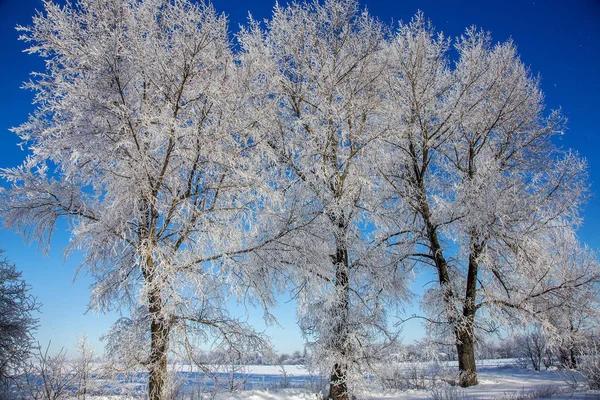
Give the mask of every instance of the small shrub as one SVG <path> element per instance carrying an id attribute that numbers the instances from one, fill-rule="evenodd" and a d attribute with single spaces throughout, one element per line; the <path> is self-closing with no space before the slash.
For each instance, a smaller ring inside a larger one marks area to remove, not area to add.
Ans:
<path id="1" fill-rule="evenodd" d="M 598 342 L 594 342 L 583 350 L 579 364 L 579 369 L 591 389 L 600 389 L 600 345 Z"/>
<path id="2" fill-rule="evenodd" d="M 397 389 L 401 390 L 414 389 L 426 389 L 439 378 L 441 369 L 440 365 L 436 362 L 412 361 L 401 364 L 394 364 L 380 373 L 380 378 L 382 385 L 385 389 Z"/>
<path id="3" fill-rule="evenodd" d="M 465 398 L 465 393 L 456 386 L 444 382 L 440 382 L 433 385 L 430 390 L 431 400 L 460 400 Z"/>
<path id="4" fill-rule="evenodd" d="M 505 394 L 500 400 L 524 400 L 545 399 L 550 398 L 554 395 L 560 393 L 560 389 L 558 386 L 554 386 L 544 386 L 536 388 L 530 390 L 522 389 L 520 392 L 512 394 Z"/>

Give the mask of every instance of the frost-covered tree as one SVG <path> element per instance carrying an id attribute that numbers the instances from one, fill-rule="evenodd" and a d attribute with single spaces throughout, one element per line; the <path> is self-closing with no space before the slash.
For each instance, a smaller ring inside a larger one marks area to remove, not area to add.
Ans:
<path id="1" fill-rule="evenodd" d="M 382 140 L 388 132 L 383 115 L 382 77 L 385 70 L 385 29 L 365 11 L 360 11 L 356 0 L 297 3 L 276 7 L 264 30 L 255 22 L 240 35 L 242 64 L 248 77 L 251 96 L 247 109 L 260 116 L 253 127 L 263 142 L 268 144 L 274 170 L 280 171 L 274 184 L 285 195 L 287 220 L 292 220 L 298 229 L 262 251 L 265 258 L 273 263 L 286 266 L 298 298 L 298 315 L 302 331 L 312 342 L 312 359 L 316 366 L 331 374 L 329 398 L 348 399 L 354 385 L 360 385 L 370 361 L 378 357 L 380 346 L 390 342 L 386 316 L 397 300 L 406 297 L 404 269 L 399 267 L 399 259 L 385 243 L 388 231 L 381 214 L 380 182 L 376 170 Z"/>
<path id="2" fill-rule="evenodd" d="M 34 348 L 33 343 L 33 333 L 37 326 L 38 320 L 33 313 L 39 310 L 39 305 L 36 300 L 30 293 L 30 288 L 22 278 L 20 272 L 16 270 L 16 266 L 3 258 L 0 262 L 0 390 L 7 395 L 10 391 L 10 379 L 24 364 Z M 5 251 L 0 250 L 0 255 Z M 0 398 L 5 398 L 1 394 Z"/>
<path id="3" fill-rule="evenodd" d="M 144 365 L 149 372 L 149 398 L 161 399 L 166 376 L 167 356 L 171 343 L 192 344 L 190 337 L 213 338 L 233 346 L 238 341 L 264 344 L 249 326 L 230 316 L 225 306 L 232 294 L 254 295 L 265 304 L 271 303 L 269 276 L 266 267 L 241 267 L 239 256 L 264 244 L 265 235 L 259 235 L 255 217 L 267 204 L 263 193 L 270 186 L 261 184 L 254 156 L 255 143 L 248 138 L 240 112 L 240 97 L 229 45 L 225 18 L 217 16 L 212 6 L 181 0 L 83 0 L 62 5 L 44 1 L 44 10 L 35 16 L 31 27 L 19 27 L 30 46 L 28 52 L 45 58 L 46 70 L 35 74 L 26 87 L 34 91 L 36 108 L 29 121 L 14 129 L 32 153 L 20 167 L 1 170 L 1 176 L 12 186 L 0 194 L 3 225 L 47 246 L 59 217 L 68 219 L 72 239 L 66 253 L 79 249 L 85 257 L 83 266 L 94 279 L 90 308 L 100 310 L 118 307 L 128 312 L 110 331 L 108 350 L 127 365 Z"/>
<path id="4" fill-rule="evenodd" d="M 542 295 L 540 301 L 536 306 L 536 312 L 543 315 L 542 321 L 552 349 L 557 356 L 561 366 L 571 369 L 577 368 L 578 362 L 578 356 L 590 337 L 594 337 L 599 328 L 600 320 L 600 283 L 599 274 L 600 266 L 596 254 L 584 246 L 580 246 L 572 240 L 564 243 L 559 256 L 552 261 L 566 267 L 564 273 L 563 281 L 580 281 L 584 278 L 590 281 L 583 285 L 568 285 L 560 290 L 556 290 L 552 285 L 542 284 L 548 291 Z"/>
<path id="5" fill-rule="evenodd" d="M 597 277 L 598 271 L 588 270 L 582 275 L 570 273 L 569 265 L 556 262 L 568 247 L 577 244 L 572 232 L 579 222 L 578 212 L 586 192 L 586 164 L 575 155 L 557 148 L 552 140 L 562 128 L 562 120 L 556 112 L 544 117 L 543 97 L 538 82 L 521 62 L 511 41 L 493 46 L 488 35 L 471 28 L 454 43 L 458 56 L 453 63 L 448 54 L 452 42 L 438 35 L 420 13 L 409 24 L 401 25 L 389 48 L 389 124 L 395 124 L 395 137 L 390 139 L 389 163 L 385 173 L 397 210 L 398 226 L 404 226 L 404 241 L 414 241 L 414 254 L 424 264 L 432 267 L 437 276 L 438 285 L 427 292 L 429 310 L 447 321 L 442 325 L 453 337 L 457 347 L 462 387 L 477 384 L 474 354 L 475 329 L 486 321 L 497 321 L 507 316 L 541 316 L 536 307 L 551 293 L 588 284 Z"/>

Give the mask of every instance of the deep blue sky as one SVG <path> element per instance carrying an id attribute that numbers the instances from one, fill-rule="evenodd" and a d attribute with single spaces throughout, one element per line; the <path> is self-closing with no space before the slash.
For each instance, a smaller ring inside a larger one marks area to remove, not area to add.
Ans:
<path id="1" fill-rule="evenodd" d="M 564 114 L 569 120 L 567 133 L 560 140 L 560 145 L 577 151 L 588 160 L 592 187 L 592 197 L 584 211 L 585 222 L 580 232 L 581 239 L 596 249 L 600 248 L 600 139 L 598 120 L 600 116 L 600 0 L 542 1 L 507 0 L 503 1 L 467 0 L 444 1 L 424 0 L 385 1 L 361 0 L 371 13 L 385 22 L 409 20 L 418 9 L 422 10 L 438 29 L 450 36 L 460 35 L 467 26 L 475 25 L 491 32 L 495 42 L 513 37 L 522 58 L 535 74 L 540 73 L 548 109 L 562 108 Z M 76 255 L 64 261 L 60 251 L 67 243 L 66 225 L 62 225 L 54 240 L 52 250 L 47 258 L 37 251 L 36 245 L 25 246 L 21 238 L 5 230 L 0 230 L 0 246 L 6 250 L 5 256 L 15 262 L 35 294 L 43 303 L 38 339 L 44 345 L 51 339 L 54 348 L 72 348 L 76 338 L 86 330 L 92 342 L 99 347 L 97 339 L 116 318 L 116 314 L 100 316 L 84 314 L 89 296 L 88 287 L 90 281 L 84 276 L 71 283 L 80 258 Z M 18 41 L 15 24 L 28 25 L 36 9 L 42 10 L 41 0 L 0 0 L 0 167 L 18 166 L 25 156 L 17 146 L 18 138 L 7 130 L 24 122 L 32 111 L 32 94 L 19 88 L 30 72 L 43 70 L 43 64 L 39 57 L 23 54 L 25 44 Z M 276 311 L 283 328 L 272 327 L 268 330 L 278 351 L 289 352 L 302 348 L 303 344 L 295 324 L 294 304 L 283 297 L 282 304 Z M 230 32 L 235 33 L 240 23 L 245 23 L 249 10 L 257 20 L 270 16 L 274 1 L 214 1 L 216 9 L 227 14 L 230 19 Z M 423 333 L 413 324 L 404 330 L 408 342 Z"/>

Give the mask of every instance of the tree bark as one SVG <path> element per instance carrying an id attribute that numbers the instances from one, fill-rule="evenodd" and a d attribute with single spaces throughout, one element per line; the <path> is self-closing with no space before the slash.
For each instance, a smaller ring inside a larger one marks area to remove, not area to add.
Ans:
<path id="1" fill-rule="evenodd" d="M 425 223 L 430 249 L 438 274 L 438 279 L 443 295 L 443 300 L 448 311 L 448 323 L 452 326 L 458 355 L 459 367 L 459 385 L 464 388 L 478 384 L 474 350 L 474 325 L 476 309 L 476 304 L 478 264 L 477 260 L 485 244 L 473 243 L 469 259 L 469 264 L 467 276 L 467 284 L 463 309 L 463 317 L 461 321 L 452 316 L 454 304 L 453 300 L 455 295 L 450 285 L 450 278 L 447 262 L 443 254 L 443 250 L 439 240 L 436 227 L 431 221 L 431 214 L 426 199 L 426 195 L 422 187 L 422 199 L 420 207 L 420 212 Z"/>
<path id="2" fill-rule="evenodd" d="M 457 345 L 459 372 L 460 373 L 459 380 L 459 386 L 464 387 L 470 387 L 478 384 L 474 350 L 472 329 L 466 329 L 460 332 L 457 332 Z"/>
<path id="3" fill-rule="evenodd" d="M 163 400 L 164 392 L 167 374 L 167 356 L 170 330 L 171 326 L 168 317 L 164 315 L 163 307 L 164 303 L 160 290 L 155 281 L 157 272 L 152 255 L 152 251 L 154 244 L 154 225 L 157 217 L 155 211 L 142 194 L 141 215 L 140 227 L 138 235 L 141 247 L 147 246 L 145 250 L 145 264 L 142 269 L 144 284 L 148 289 L 148 308 L 150 320 L 150 332 L 151 336 L 150 355 L 147 366 L 149 371 L 148 392 L 148 400 Z"/>
<path id="4" fill-rule="evenodd" d="M 471 250 L 469 256 L 469 262 L 467 276 L 465 296 L 463 308 L 463 320 L 455 330 L 459 365 L 459 385 L 462 387 L 470 387 L 478 384 L 474 348 L 474 327 L 475 321 L 477 289 L 478 263 L 478 259 L 485 245 L 485 242 L 478 242 L 475 234 L 471 233 Z"/>
<path id="5" fill-rule="evenodd" d="M 575 336 L 576 330 L 573 322 L 570 318 L 569 321 L 569 330 L 570 332 L 568 340 L 569 346 L 569 368 L 572 369 L 576 369 L 578 366 L 576 354 L 575 349 Z"/>
<path id="6" fill-rule="evenodd" d="M 576 354 L 574 347 L 575 346 L 571 346 L 570 351 L 569 349 L 570 355 L 570 363 L 569 368 L 572 369 L 577 369 L 578 366 Z"/>
<path id="7" fill-rule="evenodd" d="M 152 321 L 151 322 L 151 351 L 149 367 L 149 381 L 148 386 L 149 400 L 162 400 L 164 396 L 164 392 L 167 374 L 167 357 L 169 334 L 170 328 L 169 324 L 160 313 L 162 306 L 160 302 L 160 297 L 157 298 L 158 294 L 153 293 L 149 296 L 159 303 L 151 303 L 150 309 Z"/>
<path id="8" fill-rule="evenodd" d="M 346 373 L 345 368 L 342 364 L 336 363 L 333 368 L 332 373 L 330 379 L 330 387 L 329 392 L 328 399 L 335 400 L 348 400 L 349 398 L 347 385 L 346 378 Z"/>
<path id="9" fill-rule="evenodd" d="M 336 253 L 334 259 L 336 280 L 335 281 L 335 292 L 339 297 L 338 301 L 337 314 L 334 318 L 335 322 L 333 343 L 334 351 L 338 352 L 344 359 L 348 354 L 347 344 L 348 336 L 349 298 L 349 288 L 348 253 L 346 243 L 342 237 L 336 238 Z M 349 400 L 347 380 L 347 371 L 348 367 L 345 362 L 336 362 L 332 370 L 330 380 L 330 386 L 328 398 L 332 400 Z M 341 232 L 345 232 L 345 227 L 343 223 L 339 222 L 337 235 L 343 236 Z"/>

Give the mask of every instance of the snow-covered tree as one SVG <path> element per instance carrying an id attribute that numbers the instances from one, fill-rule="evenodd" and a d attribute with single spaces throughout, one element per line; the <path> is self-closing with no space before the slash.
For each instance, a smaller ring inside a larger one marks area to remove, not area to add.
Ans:
<path id="1" fill-rule="evenodd" d="M 458 57 L 453 63 L 448 54 L 451 41 L 439 36 L 419 13 L 409 24 L 401 25 L 389 49 L 389 117 L 396 133 L 390 141 L 389 163 L 385 173 L 391 192 L 396 195 L 397 218 L 404 223 L 406 240 L 414 240 L 414 255 L 437 274 L 438 286 L 427 293 L 430 311 L 444 318 L 447 324 L 437 325 L 449 330 L 457 346 L 462 387 L 477 384 L 474 354 L 475 327 L 482 326 L 486 316 L 496 321 L 506 315 L 541 315 L 536 308 L 550 293 L 586 285 L 598 277 L 598 270 L 587 270 L 584 275 L 571 274 L 569 265 L 556 262 L 570 245 L 577 245 L 572 232 L 579 222 L 579 208 L 586 195 L 586 164 L 576 156 L 553 145 L 553 139 L 562 129 L 562 118 L 555 112 L 544 118 L 543 98 L 539 85 L 519 59 L 512 41 L 492 46 L 489 36 L 472 28 L 454 43 Z"/>
<path id="2" fill-rule="evenodd" d="M 257 137 L 268 144 L 274 170 L 279 171 L 274 185 L 285 195 L 286 220 L 291 220 L 298 229 L 262 251 L 270 262 L 286 266 L 298 299 L 298 312 L 301 329 L 312 344 L 312 361 L 331 375 L 329 398 L 347 399 L 354 385 L 362 383 L 366 366 L 379 355 L 379 346 L 390 342 L 386 316 L 397 302 L 406 296 L 405 281 L 406 273 L 397 256 L 385 244 L 388 232 L 381 211 L 380 180 L 376 175 L 380 148 L 388 131 L 382 114 L 385 61 L 385 28 L 364 11 L 359 11 L 358 1 L 328 1 L 322 3 L 317 1 L 276 7 L 264 31 L 256 21 L 239 36 L 242 50 L 240 60 L 248 78 L 251 96 L 247 107 L 252 113 L 261 115 L 254 126 Z"/>
<path id="3" fill-rule="evenodd" d="M 143 365 L 149 370 L 149 398 L 160 399 L 166 376 L 167 354 L 171 343 L 191 343 L 189 336 L 219 338 L 229 344 L 241 341 L 264 344 L 264 339 L 232 316 L 224 306 L 233 294 L 253 295 L 265 305 L 271 303 L 269 271 L 261 265 L 254 269 L 239 264 L 239 256 L 264 244 L 254 217 L 267 203 L 264 193 L 270 186 L 261 184 L 252 140 L 248 138 L 240 112 L 241 104 L 224 17 L 217 16 L 212 6 L 181 0 L 83 0 L 62 5 L 45 0 L 43 12 L 36 14 L 30 27 L 21 27 L 22 39 L 30 44 L 28 52 L 45 58 L 46 70 L 35 74 L 26 87 L 34 91 L 36 108 L 29 121 L 14 129 L 32 153 L 20 167 L 1 170 L 1 175 L 12 187 L 2 191 L 1 211 L 4 225 L 47 246 L 58 219 L 64 217 L 70 222 L 71 241 L 66 251 L 80 250 L 85 258 L 83 266 L 94 279 L 90 308 L 100 310 L 118 307 L 128 312 L 110 331 L 108 349 L 125 363 Z"/>
<path id="4" fill-rule="evenodd" d="M 586 247 L 578 245 L 575 240 L 563 241 L 562 248 L 549 263 L 556 263 L 564 268 L 562 282 L 585 282 L 585 284 L 567 285 L 563 288 L 556 288 L 556 284 L 549 284 L 543 281 L 536 292 L 540 294 L 535 311 L 542 316 L 537 318 L 543 322 L 550 346 L 557 356 L 561 366 L 571 369 L 577 368 L 579 354 L 590 338 L 595 336 L 594 332 L 598 331 L 600 323 L 600 283 L 599 274 L 600 266 L 596 254 Z"/>
<path id="5" fill-rule="evenodd" d="M 24 364 L 34 348 L 33 343 L 33 332 L 37 326 L 38 320 L 33 314 L 40 308 L 35 298 L 30 293 L 30 288 L 22 278 L 20 272 L 16 270 L 16 266 L 3 258 L 0 262 L 0 389 L 5 394 L 10 393 L 10 379 Z M 0 250 L 1 255 L 4 250 Z M 1 394 L 0 398 L 5 398 Z"/>

